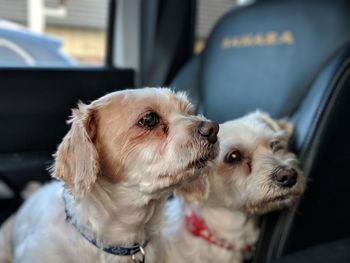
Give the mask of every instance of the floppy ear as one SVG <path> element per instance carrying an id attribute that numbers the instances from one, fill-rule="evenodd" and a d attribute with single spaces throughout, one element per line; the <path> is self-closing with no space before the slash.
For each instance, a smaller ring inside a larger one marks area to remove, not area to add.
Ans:
<path id="1" fill-rule="evenodd" d="M 204 200 L 208 198 L 209 190 L 209 181 L 207 175 L 201 175 L 198 177 L 190 182 L 188 182 L 175 190 L 175 195 L 182 197 L 187 203 L 198 202 L 204 201 Z"/>
<path id="2" fill-rule="evenodd" d="M 98 154 L 93 142 L 96 132 L 96 122 L 93 110 L 88 109 L 86 105 L 80 103 L 77 109 L 72 110 L 72 119 L 67 123 L 71 123 L 71 128 L 62 141 L 55 155 L 55 162 L 52 168 L 52 176 L 64 182 L 65 186 L 75 199 L 81 199 L 89 190 L 95 181 L 99 172 L 99 167 Z"/>
<path id="3" fill-rule="evenodd" d="M 292 135 L 294 131 L 294 126 L 292 122 L 288 121 L 288 119 L 286 118 L 284 118 L 276 120 L 272 118 L 266 113 L 258 111 L 254 114 L 257 114 L 260 120 L 273 130 L 276 131 L 282 131 L 286 132 L 287 137 L 290 138 Z"/>
<path id="4" fill-rule="evenodd" d="M 294 132 L 294 124 L 291 122 L 286 118 L 282 118 L 282 119 L 277 120 L 277 124 L 279 125 L 280 129 L 286 132 L 289 139 L 293 134 Z"/>

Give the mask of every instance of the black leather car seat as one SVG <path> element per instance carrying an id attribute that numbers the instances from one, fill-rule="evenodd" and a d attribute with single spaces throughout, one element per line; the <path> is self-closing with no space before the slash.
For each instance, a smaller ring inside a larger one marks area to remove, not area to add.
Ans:
<path id="1" fill-rule="evenodd" d="M 302 165 L 309 180 L 306 194 L 299 204 L 290 210 L 271 214 L 263 220 L 261 239 L 257 248 L 256 262 L 269 262 L 283 255 L 319 244 L 350 237 L 350 212 L 347 201 L 350 182 L 349 170 L 350 156 L 347 152 L 350 147 L 350 126 L 348 122 L 350 111 L 350 64 L 350 2 L 342 0 L 266 0 L 229 12 L 217 23 L 208 39 L 205 50 L 185 67 L 172 84 L 178 89 L 188 90 L 196 99 L 200 108 L 208 117 L 222 122 L 242 115 L 257 108 L 268 112 L 275 117 L 289 116 L 295 123 L 296 130 L 294 147 L 300 156 Z"/>

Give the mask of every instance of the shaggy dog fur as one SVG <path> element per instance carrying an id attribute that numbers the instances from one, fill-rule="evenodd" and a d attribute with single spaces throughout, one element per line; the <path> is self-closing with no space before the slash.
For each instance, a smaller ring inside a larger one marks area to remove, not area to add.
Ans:
<path id="1" fill-rule="evenodd" d="M 209 175 L 210 186 L 209 195 L 206 201 L 198 204 L 190 204 L 186 199 L 176 198 L 171 201 L 167 210 L 167 224 L 163 232 L 165 255 L 164 262 L 209 262 L 243 262 L 243 256 L 258 239 L 259 231 L 257 224 L 258 215 L 274 210 L 290 206 L 303 194 L 305 186 L 305 180 L 302 172 L 299 167 L 297 158 L 288 148 L 288 144 L 292 131 L 292 125 L 285 121 L 278 121 L 271 119 L 267 114 L 256 112 L 239 119 L 227 122 L 221 125 L 219 134 L 220 146 L 220 153 L 215 162 L 215 167 Z M 212 239 L 217 244 L 213 244 L 204 238 L 193 235 L 188 229 L 194 227 L 185 220 L 189 213 L 193 213 L 209 228 L 202 230 L 201 235 Z"/>
<path id="2" fill-rule="evenodd" d="M 218 151 L 217 138 L 218 124 L 207 121 L 204 117 L 193 115 L 193 106 L 182 93 L 175 93 L 167 89 L 147 88 L 121 91 L 109 94 L 87 105 L 81 104 L 74 110 L 70 122 L 71 128 L 58 148 L 52 170 L 52 174 L 58 181 L 47 184 L 28 198 L 16 215 L 6 222 L 1 232 L 2 262 L 11 261 L 18 263 L 99 262 L 133 262 L 131 256 L 117 256 L 103 251 L 89 242 L 83 235 L 94 240 L 100 247 L 141 245 L 150 240 L 144 248 L 146 262 L 156 262 L 157 251 L 164 206 L 168 197 L 174 189 L 178 189 L 191 198 L 204 194 L 207 179 L 204 175 L 208 162 L 214 158 Z M 142 263 L 142 256 L 139 252 L 135 257 Z M 65 220 L 67 212 L 71 219 Z"/>

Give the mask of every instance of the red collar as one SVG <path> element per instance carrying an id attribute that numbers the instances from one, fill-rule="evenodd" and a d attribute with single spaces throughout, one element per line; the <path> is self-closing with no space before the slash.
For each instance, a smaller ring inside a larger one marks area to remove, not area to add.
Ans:
<path id="1" fill-rule="evenodd" d="M 230 251 L 235 249 L 235 245 L 226 241 L 222 239 L 219 239 L 213 236 L 212 232 L 210 230 L 203 220 L 198 217 L 196 213 L 192 210 L 189 210 L 185 217 L 186 226 L 188 230 L 192 235 L 203 238 L 205 240 L 212 244 Z M 251 245 L 247 244 L 242 250 L 243 253 L 251 253 L 252 249 Z"/>

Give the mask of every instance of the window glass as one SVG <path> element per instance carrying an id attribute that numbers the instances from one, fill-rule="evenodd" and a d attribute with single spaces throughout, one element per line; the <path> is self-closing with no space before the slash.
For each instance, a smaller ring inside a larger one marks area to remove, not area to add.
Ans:
<path id="1" fill-rule="evenodd" d="M 106 33 L 108 0 L 0 0 L 0 67 L 11 66 L 65 66 L 100 66 L 104 64 L 106 53 Z"/>
<path id="2" fill-rule="evenodd" d="M 239 5 L 245 5 L 250 4 L 254 1 L 252 0 L 197 0 L 197 12 L 196 31 L 195 48 L 194 52 L 197 54 L 201 52 L 204 49 L 207 37 L 209 36 L 211 31 L 213 27 L 222 16 L 227 12 L 233 8 Z"/>

